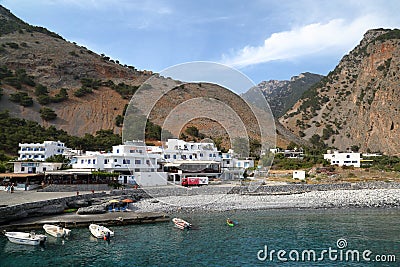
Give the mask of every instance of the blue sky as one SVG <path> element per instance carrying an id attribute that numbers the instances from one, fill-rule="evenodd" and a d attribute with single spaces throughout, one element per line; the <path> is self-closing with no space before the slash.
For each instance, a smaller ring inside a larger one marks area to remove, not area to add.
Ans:
<path id="1" fill-rule="evenodd" d="M 283 80 L 307 71 L 322 74 L 326 74 L 335 67 L 342 57 L 358 44 L 366 30 L 373 28 L 400 28 L 400 1 L 351 1 L 325 1 L 297 0 L 275 1 L 265 0 L 239 1 L 215 0 L 209 1 L 173 0 L 167 1 L 153 0 L 0 0 L 0 4 L 28 23 L 45 27 L 59 34 L 69 41 L 74 41 L 100 54 L 102 53 L 125 64 L 157 72 L 177 64 L 194 61 L 213 61 L 237 68 L 256 83 L 271 79 Z"/>

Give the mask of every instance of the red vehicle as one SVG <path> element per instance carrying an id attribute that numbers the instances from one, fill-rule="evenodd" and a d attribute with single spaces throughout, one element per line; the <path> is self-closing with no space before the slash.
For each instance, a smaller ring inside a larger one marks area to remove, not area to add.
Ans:
<path id="1" fill-rule="evenodd" d="M 208 185 L 209 182 L 208 177 L 184 177 L 186 178 L 182 178 L 182 182 L 181 185 L 184 186 L 195 186 Z"/>

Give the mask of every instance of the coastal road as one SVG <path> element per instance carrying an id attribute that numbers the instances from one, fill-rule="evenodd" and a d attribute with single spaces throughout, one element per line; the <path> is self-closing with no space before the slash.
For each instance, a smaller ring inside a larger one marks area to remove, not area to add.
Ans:
<path id="1" fill-rule="evenodd" d="M 38 192 L 35 190 L 29 191 L 25 191 L 17 190 L 12 193 L 8 193 L 4 190 L 0 190 L 0 206 L 5 206 L 16 205 L 24 203 L 27 203 L 39 201 L 51 199 L 55 199 L 59 198 L 72 196 L 76 196 L 78 194 L 75 192 Z M 87 194 L 91 194 L 92 192 L 89 191 L 85 192 L 79 192 L 80 195 Z"/>

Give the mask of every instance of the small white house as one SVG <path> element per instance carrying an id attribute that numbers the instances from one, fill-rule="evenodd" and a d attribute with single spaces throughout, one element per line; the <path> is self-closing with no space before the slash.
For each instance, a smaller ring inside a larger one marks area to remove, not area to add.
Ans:
<path id="1" fill-rule="evenodd" d="M 15 161 L 17 162 L 13 162 L 14 166 L 14 173 L 23 173 L 27 174 L 30 173 L 35 174 L 44 173 L 47 171 L 53 171 L 61 169 L 62 165 L 62 163 L 42 162 L 33 162 Z"/>
<path id="2" fill-rule="evenodd" d="M 305 180 L 305 171 L 300 170 L 297 170 L 293 171 L 293 179 Z"/>
<path id="3" fill-rule="evenodd" d="M 361 157 L 360 158 L 360 153 L 350 152 L 344 152 L 332 151 L 334 152 L 328 151 L 328 153 L 324 155 L 324 159 L 328 160 L 331 164 L 331 165 L 344 166 L 349 166 L 360 167 Z"/>

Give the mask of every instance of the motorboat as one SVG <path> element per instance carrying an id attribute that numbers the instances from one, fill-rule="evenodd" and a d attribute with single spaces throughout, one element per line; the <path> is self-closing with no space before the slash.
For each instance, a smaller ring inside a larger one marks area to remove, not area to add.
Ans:
<path id="1" fill-rule="evenodd" d="M 95 224 L 91 224 L 89 225 L 89 229 L 91 233 L 91 234 L 97 238 L 104 238 L 106 239 L 114 236 L 114 232 L 107 228 L 107 227 L 100 225 Z"/>
<path id="2" fill-rule="evenodd" d="M 172 220 L 176 227 L 183 230 L 185 229 L 189 229 L 193 226 L 191 224 L 184 220 L 179 218 L 173 218 Z"/>
<path id="3" fill-rule="evenodd" d="M 48 234 L 54 237 L 59 238 L 65 237 L 70 235 L 71 230 L 58 226 L 49 224 L 45 224 L 44 223 L 43 228 L 46 232 Z"/>
<path id="4" fill-rule="evenodd" d="M 38 234 L 36 234 L 33 232 L 28 233 L 24 232 L 5 232 L 5 236 L 7 237 L 10 242 L 18 244 L 35 245 L 43 244 L 46 241 L 47 237 L 46 235 Z"/>

